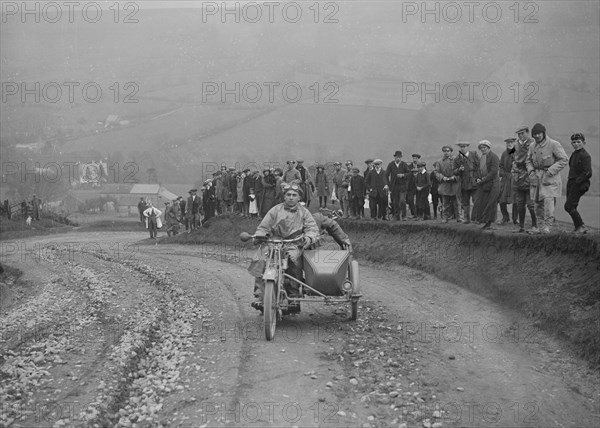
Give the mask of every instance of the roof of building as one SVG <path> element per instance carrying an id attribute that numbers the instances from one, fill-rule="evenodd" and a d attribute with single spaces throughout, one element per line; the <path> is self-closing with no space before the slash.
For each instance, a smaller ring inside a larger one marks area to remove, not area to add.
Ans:
<path id="1" fill-rule="evenodd" d="M 191 184 L 174 184 L 171 183 L 167 184 L 162 185 L 171 192 L 179 196 L 186 198 L 189 196 L 188 191 L 193 187 L 195 187 Z"/>
<path id="2" fill-rule="evenodd" d="M 101 188 L 101 192 L 104 194 L 127 194 L 131 193 L 131 189 L 135 185 L 126 183 L 104 183 Z"/>
<path id="3" fill-rule="evenodd" d="M 178 196 L 164 188 L 161 188 L 159 192 L 159 195 L 168 200 L 172 200 L 171 201 L 177 198 L 177 197 Z"/>
<path id="4" fill-rule="evenodd" d="M 134 184 L 131 189 L 129 193 L 132 194 L 139 194 L 156 195 L 158 194 L 160 189 L 160 185 L 158 184 Z"/>

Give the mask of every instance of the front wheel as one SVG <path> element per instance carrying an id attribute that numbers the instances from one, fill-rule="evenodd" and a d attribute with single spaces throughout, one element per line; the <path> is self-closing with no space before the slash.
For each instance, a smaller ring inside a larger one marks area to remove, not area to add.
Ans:
<path id="1" fill-rule="evenodd" d="M 351 303 L 351 315 L 350 319 L 354 321 L 357 319 L 358 309 L 358 301 L 357 299 L 353 299 Z"/>
<path id="2" fill-rule="evenodd" d="M 263 305 L 264 309 L 264 323 L 266 340 L 273 340 L 275 333 L 278 312 L 277 307 L 277 290 L 275 286 L 275 282 L 272 280 L 267 280 L 265 284 L 264 297 L 264 301 Z"/>
<path id="3" fill-rule="evenodd" d="M 359 269 L 358 263 L 356 260 L 352 260 L 349 266 L 349 279 L 352 284 L 352 294 L 358 294 L 360 290 L 360 286 Z M 357 320 L 358 308 L 358 298 L 352 298 L 351 305 L 351 313 L 350 320 Z"/>

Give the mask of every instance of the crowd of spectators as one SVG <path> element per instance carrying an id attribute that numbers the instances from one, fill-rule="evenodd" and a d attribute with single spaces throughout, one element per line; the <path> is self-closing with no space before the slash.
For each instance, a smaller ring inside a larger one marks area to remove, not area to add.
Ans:
<path id="1" fill-rule="evenodd" d="M 562 184 L 559 172 L 569 164 L 570 168 L 565 209 L 573 218 L 575 234 L 589 231 L 577 211 L 578 199 L 589 189 L 591 173 L 591 158 L 585 150 L 585 137 L 580 132 L 571 137 L 574 152 L 569 160 L 561 144 L 547 136 L 544 125 L 537 124 L 532 128 L 531 137 L 528 126 L 519 127 L 516 131 L 517 137 L 506 138 L 506 150 L 499 156 L 493 152 L 489 140 L 483 140 L 478 143 L 477 150 L 470 150 L 471 142 L 463 141 L 456 142 L 457 150 L 449 145 L 442 146 L 442 157 L 428 169 L 420 154 L 414 152 L 409 163 L 403 161 L 403 151 L 396 150 L 386 168 L 381 159 L 366 159 L 363 172 L 349 159 L 345 163 L 333 162 L 333 171 L 321 164 L 316 164 L 311 173 L 302 160 L 287 160 L 285 168 L 266 168 L 262 172 L 223 166 L 198 189 L 190 189 L 188 199 L 181 197 L 168 203 L 165 212 L 166 233 L 177 233 L 181 224 L 187 231 L 192 231 L 214 216 L 225 214 L 262 218 L 274 206 L 283 202 L 283 184 L 298 184 L 302 192 L 302 203 L 308 208 L 313 204 L 321 208 L 339 208 L 344 219 L 382 221 L 426 221 L 440 218 L 441 222 L 455 221 L 466 224 L 481 224 L 483 229 L 491 229 L 493 224 L 506 225 L 514 222 L 516 233 L 549 233 L 554 222 L 554 211 L 557 197 L 561 195 Z M 526 207 L 531 217 L 531 228 L 525 229 Z M 143 209 L 140 205 L 140 219 L 144 221 Z M 497 219 L 499 205 L 502 218 Z"/>

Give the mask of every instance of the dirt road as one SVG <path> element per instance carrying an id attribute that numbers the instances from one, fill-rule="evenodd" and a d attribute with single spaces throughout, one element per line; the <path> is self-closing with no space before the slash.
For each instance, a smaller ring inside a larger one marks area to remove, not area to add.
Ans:
<path id="1" fill-rule="evenodd" d="M 302 307 L 302 313 L 284 319 L 273 342 L 265 342 L 260 317 L 249 305 L 252 280 L 246 270 L 245 254 L 224 248 L 152 244 L 140 233 L 75 233 L 2 243 L 1 262 L 26 272 L 18 280 L 6 275 L 2 285 L 0 399 L 3 403 L 0 425 L 17 426 L 278 426 L 503 426 L 597 426 L 600 420 L 599 404 L 600 378 L 560 345 L 526 321 L 459 287 L 410 268 L 360 264 L 364 296 L 360 303 L 358 321 L 348 321 L 348 308 L 319 305 Z"/>

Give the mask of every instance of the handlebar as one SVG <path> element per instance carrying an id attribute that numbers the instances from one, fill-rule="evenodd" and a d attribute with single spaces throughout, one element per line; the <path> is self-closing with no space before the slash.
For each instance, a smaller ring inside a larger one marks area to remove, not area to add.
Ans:
<path id="1" fill-rule="evenodd" d="M 240 233 L 240 238 L 244 243 L 252 239 L 258 239 L 268 243 L 272 243 L 276 244 L 281 243 L 292 243 L 300 241 L 304 239 L 304 235 L 301 235 L 295 238 L 289 239 L 280 239 L 270 238 L 263 236 L 251 235 L 246 232 Z"/>

